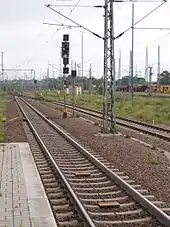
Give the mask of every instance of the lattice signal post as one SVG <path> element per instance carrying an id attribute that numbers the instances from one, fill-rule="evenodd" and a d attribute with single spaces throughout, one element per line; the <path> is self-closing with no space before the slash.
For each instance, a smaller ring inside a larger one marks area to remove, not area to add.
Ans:
<path id="1" fill-rule="evenodd" d="M 102 132 L 107 134 L 110 128 L 110 132 L 114 133 L 115 131 L 116 124 L 115 107 L 115 66 L 114 45 L 114 26 L 113 21 L 114 23 L 113 16 L 113 0 L 105 0 L 105 24 L 104 28 L 105 32 L 104 37 L 104 85 L 103 90 L 104 88 L 103 109 L 103 113 Z M 109 126 L 109 122 L 110 120 L 110 124 Z"/>
<path id="2" fill-rule="evenodd" d="M 62 47 L 62 51 L 61 53 L 63 61 L 63 80 L 64 96 L 64 103 L 63 114 L 63 118 L 67 118 L 67 114 L 66 101 L 66 90 L 68 86 L 67 87 L 66 75 L 70 74 L 69 73 L 69 69 L 68 65 L 69 63 L 69 36 L 68 34 L 64 34 L 63 36 Z"/>

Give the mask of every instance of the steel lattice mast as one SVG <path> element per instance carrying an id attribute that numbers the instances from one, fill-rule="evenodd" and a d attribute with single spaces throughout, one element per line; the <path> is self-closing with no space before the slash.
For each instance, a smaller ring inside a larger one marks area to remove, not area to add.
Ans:
<path id="1" fill-rule="evenodd" d="M 116 121 L 115 110 L 115 66 L 114 45 L 114 15 L 113 0 L 105 0 L 105 13 L 104 44 L 104 79 L 103 106 L 103 118 L 102 127 L 103 125 L 102 131 L 103 133 L 107 133 L 109 131 L 109 127 L 111 132 L 115 132 Z"/>

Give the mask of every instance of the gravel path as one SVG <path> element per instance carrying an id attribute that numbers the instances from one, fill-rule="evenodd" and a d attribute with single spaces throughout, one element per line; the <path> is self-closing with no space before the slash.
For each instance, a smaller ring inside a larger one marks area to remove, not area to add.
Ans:
<path id="1" fill-rule="evenodd" d="M 113 135 L 109 137 L 105 137 L 98 135 L 100 131 L 99 127 L 80 118 L 74 118 L 76 119 L 69 118 L 65 119 L 61 119 L 62 113 L 59 111 L 46 105 L 44 105 L 37 101 L 29 101 L 37 108 L 54 121 L 82 142 L 82 144 L 100 154 L 115 165 L 115 166 L 126 173 L 130 178 L 135 180 L 139 184 L 148 189 L 150 193 L 156 196 L 157 198 L 170 204 L 169 188 L 169 169 L 168 171 L 169 164 L 167 159 L 164 154 L 156 150 L 147 147 L 129 138 L 125 138 L 122 136 Z"/>
<path id="2" fill-rule="evenodd" d="M 14 101 L 10 101 L 7 107 L 7 122 L 5 126 L 5 129 L 7 136 L 6 142 L 27 142 L 26 136 L 23 128 L 21 118 L 20 118 L 18 113 L 18 109 Z"/>

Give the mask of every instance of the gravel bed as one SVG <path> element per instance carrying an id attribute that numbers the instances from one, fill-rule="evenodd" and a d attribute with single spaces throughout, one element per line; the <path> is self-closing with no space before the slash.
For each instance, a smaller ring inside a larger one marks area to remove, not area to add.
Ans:
<path id="1" fill-rule="evenodd" d="M 158 199 L 163 201 L 170 205 L 169 184 L 169 163 L 167 159 L 163 153 L 159 151 L 145 146 L 135 141 L 130 138 L 126 138 L 122 136 L 114 135 L 104 137 L 98 134 L 100 131 L 99 127 L 80 118 L 74 118 L 61 119 L 62 113 L 56 109 L 52 108 L 37 101 L 29 101 L 38 109 L 51 118 L 58 124 L 82 142 L 82 144 L 99 154 L 111 162 L 114 166 L 127 174 L 130 178 L 135 180 L 137 184 L 140 184 L 152 194 L 156 196 Z"/>
<path id="2" fill-rule="evenodd" d="M 170 151 L 170 142 L 164 140 L 159 138 L 155 138 L 154 136 L 149 135 L 126 128 L 121 126 L 117 126 L 117 130 L 124 135 L 128 137 L 130 137 L 135 138 L 151 145 L 155 148 L 160 148 L 162 150 Z M 88 119 L 92 121 L 100 124 L 101 121 L 99 120 L 97 120 L 93 117 L 86 115 L 85 115 L 82 113 L 80 113 L 81 116 Z M 43 101 L 42 103 L 51 107 L 61 110 L 62 107 L 56 105 L 52 103 Z M 166 128 L 165 125 L 160 125 L 165 128 Z M 72 110 L 69 111 L 72 112 Z M 167 127 L 168 129 L 168 126 Z"/>
<path id="3" fill-rule="evenodd" d="M 13 100 L 8 104 L 7 109 L 7 121 L 5 126 L 5 130 L 7 135 L 6 142 L 27 142 L 27 139 L 22 125 L 22 121 L 19 115 L 17 106 L 16 105 L 14 100 Z"/>

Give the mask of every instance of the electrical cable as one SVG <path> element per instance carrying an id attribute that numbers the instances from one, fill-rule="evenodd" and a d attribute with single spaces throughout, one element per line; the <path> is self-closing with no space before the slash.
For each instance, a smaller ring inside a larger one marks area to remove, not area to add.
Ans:
<path id="1" fill-rule="evenodd" d="M 81 27 L 79 26 L 74 25 L 76 26 L 73 25 L 66 25 L 62 23 L 63 24 L 51 23 L 44 22 L 43 24 L 52 25 L 56 26 L 60 26 L 73 27 Z"/>
<path id="2" fill-rule="evenodd" d="M 74 7 L 70 10 L 70 12 L 68 16 L 69 17 L 76 8 L 80 2 L 82 0 L 78 0 Z"/>
<path id="3" fill-rule="evenodd" d="M 89 32 L 99 38 L 104 40 L 105 39 L 101 36 L 92 31 L 87 28 L 83 26 L 71 19 L 67 16 L 64 15 L 58 11 L 54 9 L 50 6 L 50 3 L 49 5 L 45 5 L 45 6 L 58 14 L 64 17 L 69 20 L 75 24 L 79 26 L 85 30 Z"/>
<path id="4" fill-rule="evenodd" d="M 55 32 L 51 35 L 50 39 L 47 41 L 46 42 L 46 43 L 50 42 L 48 41 L 51 40 L 57 32 L 63 29 L 68 29 L 66 28 L 57 28 Z M 73 12 L 80 2 L 80 0 L 78 0 L 76 4 L 75 4 L 73 9 L 72 9 L 68 15 L 68 18 L 70 16 L 72 12 Z M 68 28 L 70 28 L 69 26 Z M 50 6 L 50 3 L 49 4 Z M 60 16 L 61 16 L 61 15 L 60 14 Z"/>
<path id="5" fill-rule="evenodd" d="M 114 39 L 118 39 L 119 38 L 132 28 L 132 27 L 136 25 L 146 18 L 151 14 L 154 12 L 166 3 L 168 1 L 165 1 L 159 5 L 152 10 L 140 19 L 133 24 L 135 25 L 128 27 L 130 28 L 128 28 L 123 32 L 116 36 Z"/>
<path id="6" fill-rule="evenodd" d="M 104 40 L 104 37 L 101 36 L 97 34 L 83 26 L 71 19 L 67 16 L 66 16 L 58 11 L 54 9 L 50 6 L 50 4 L 46 5 L 46 7 L 51 9 L 53 11 L 60 15 L 69 20 L 75 24 L 79 26 L 85 30 L 98 37 L 99 38 Z M 168 1 L 165 1 L 159 5 L 152 10 L 148 13 L 142 17 L 142 18 L 135 22 L 133 26 L 137 25 L 139 23 L 146 18 L 151 14 L 154 12 L 167 2 Z M 118 39 L 119 38 L 132 28 L 132 26 L 128 27 L 125 31 L 120 33 L 120 34 L 115 37 L 114 38 L 114 39 Z"/>

